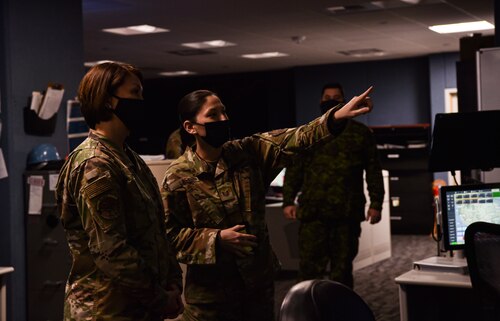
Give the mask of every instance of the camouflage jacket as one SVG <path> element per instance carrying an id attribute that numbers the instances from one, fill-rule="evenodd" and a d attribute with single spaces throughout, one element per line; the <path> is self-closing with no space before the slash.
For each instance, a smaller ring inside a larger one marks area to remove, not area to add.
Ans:
<path id="1" fill-rule="evenodd" d="M 332 135 L 341 131 L 345 125 L 344 121 L 333 122 L 333 126 L 328 126 L 328 113 L 306 125 L 297 128 L 277 130 L 231 141 L 223 145 L 222 156 L 214 167 L 204 161 L 190 148 L 167 169 L 165 178 L 162 184 L 162 195 L 164 202 L 168 237 L 176 247 L 178 260 L 188 265 L 185 296 L 188 303 L 225 302 L 231 294 L 228 290 L 233 282 L 241 276 L 247 290 L 270 286 L 279 264 L 269 242 L 268 230 L 265 221 L 265 195 L 270 183 L 283 167 L 287 165 L 295 154 L 308 149 L 318 142 L 331 140 Z M 253 250 L 252 254 L 242 259 L 236 257 L 219 248 L 216 241 L 219 231 L 237 224 L 246 224 L 246 232 L 257 236 L 259 246 Z"/>
<path id="2" fill-rule="evenodd" d="M 384 188 L 381 167 L 375 141 L 371 130 L 363 124 L 354 120 L 349 120 L 345 130 L 335 139 L 310 153 L 305 157 L 295 160 L 292 166 L 287 167 L 283 191 L 284 197 L 283 206 L 292 205 L 298 192 L 301 191 L 298 201 L 300 205 L 298 218 L 302 220 L 308 220 L 320 218 L 339 219 L 353 219 L 361 221 L 365 219 L 364 208 L 366 200 L 363 189 L 363 171 L 366 171 L 366 179 L 370 200 L 370 207 L 381 211 L 384 194 Z"/>
<path id="3" fill-rule="evenodd" d="M 145 163 L 136 153 L 129 149 L 121 150 L 103 136 L 91 131 L 88 138 L 70 154 L 59 175 L 56 192 L 62 222 L 73 259 L 73 264 L 67 281 L 64 320 L 161 320 L 162 310 L 167 305 L 165 288 L 169 285 L 176 284 L 182 289 L 181 271 L 172 248 L 165 236 L 164 212 L 159 189 L 154 177 Z"/>

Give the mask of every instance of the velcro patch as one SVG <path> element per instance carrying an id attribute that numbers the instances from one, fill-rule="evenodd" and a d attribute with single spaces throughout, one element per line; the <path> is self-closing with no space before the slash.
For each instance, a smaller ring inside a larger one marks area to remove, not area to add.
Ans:
<path id="1" fill-rule="evenodd" d="M 115 195 L 105 195 L 100 198 L 97 202 L 97 208 L 99 215 L 103 218 L 109 220 L 114 219 L 119 216 L 118 215 L 119 204 L 118 199 Z"/>
<path id="2" fill-rule="evenodd" d="M 101 177 L 92 182 L 83 188 L 83 192 L 87 195 L 89 199 L 91 199 L 106 192 L 107 191 L 112 189 L 111 183 L 108 175 Z"/>
<path id="3" fill-rule="evenodd" d="M 96 177 L 97 176 L 99 172 L 97 168 L 96 168 L 92 170 L 86 173 L 85 172 L 85 177 L 87 181 L 89 181 Z"/>
<path id="4" fill-rule="evenodd" d="M 182 187 L 182 182 L 180 180 L 176 180 L 169 184 L 165 184 L 166 189 L 170 191 L 174 191 L 181 187 Z"/>

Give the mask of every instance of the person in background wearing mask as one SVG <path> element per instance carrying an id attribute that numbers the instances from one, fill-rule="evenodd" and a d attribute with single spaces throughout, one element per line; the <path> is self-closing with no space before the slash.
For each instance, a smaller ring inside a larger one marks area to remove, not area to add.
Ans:
<path id="1" fill-rule="evenodd" d="M 162 196 L 164 201 L 168 237 L 176 247 L 178 261 L 187 264 L 185 299 L 187 303 L 182 320 L 225 321 L 274 321 L 274 276 L 279 264 L 271 247 L 265 219 L 265 195 L 270 183 L 284 166 L 288 165 L 294 156 L 322 141 L 327 141 L 342 132 L 347 119 L 369 112 L 372 108 L 371 101 L 366 98 L 371 88 L 341 108 L 333 108 L 320 117 L 301 127 L 271 131 L 236 140 L 230 140 L 230 124 L 225 107 L 216 94 L 207 90 L 194 91 L 181 99 L 178 107 L 180 119 L 185 132 L 195 139 L 194 147 L 187 147 L 183 155 L 171 164 L 167 170 L 162 185 Z"/>
<path id="2" fill-rule="evenodd" d="M 375 141 L 370 129 L 361 123 L 351 119 L 347 121 L 346 128 L 337 138 L 310 153 L 305 157 L 299 159 L 286 169 L 283 191 L 283 206 L 284 216 L 288 219 L 300 221 L 299 236 L 299 280 L 322 279 L 326 273 L 327 264 L 330 263 L 329 278 L 353 288 L 352 263 L 357 254 L 361 229 L 360 222 L 366 219 L 373 225 L 381 220 L 381 212 L 384 193 L 383 179 Z M 344 103 L 344 93 L 340 84 L 333 83 L 323 86 L 320 108 L 323 114 L 332 107 Z M 366 202 L 363 189 L 363 171 L 365 171 L 370 200 L 370 205 L 365 219 L 364 209 Z M 298 211 L 294 201 L 299 191 L 301 191 L 298 201 L 299 205 Z"/>
<path id="3" fill-rule="evenodd" d="M 184 310 L 181 298 L 182 282 L 182 273 L 165 233 L 164 211 L 158 186 L 154 177 L 142 159 L 124 143 L 131 130 L 135 132 L 143 119 L 144 109 L 142 90 L 142 76 L 138 69 L 130 65 L 121 63 L 102 63 L 91 68 L 81 81 L 78 96 L 86 123 L 91 128 L 88 138 L 69 155 L 60 173 L 56 189 L 56 195 L 61 218 L 73 260 L 72 267 L 67 281 L 64 310 L 64 320 L 140 320 L 157 321 L 176 317 Z"/>

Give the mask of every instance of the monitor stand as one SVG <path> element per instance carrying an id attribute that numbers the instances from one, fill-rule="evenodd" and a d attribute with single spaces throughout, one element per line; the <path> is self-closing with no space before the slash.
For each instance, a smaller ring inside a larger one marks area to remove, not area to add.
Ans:
<path id="1" fill-rule="evenodd" d="M 448 255 L 452 258 L 455 257 L 455 258 L 464 259 L 465 257 L 465 250 L 461 249 L 462 250 L 458 250 L 448 251 L 447 254 Z"/>
<path id="2" fill-rule="evenodd" d="M 464 274 L 468 274 L 468 268 L 466 259 L 462 257 L 447 257 L 433 256 L 428 258 L 421 260 L 413 262 L 413 269 L 418 270 L 432 272 L 442 272 Z"/>

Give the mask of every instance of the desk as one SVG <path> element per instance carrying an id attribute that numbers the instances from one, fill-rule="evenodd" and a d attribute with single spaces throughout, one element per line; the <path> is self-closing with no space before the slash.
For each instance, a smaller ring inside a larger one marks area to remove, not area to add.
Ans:
<path id="1" fill-rule="evenodd" d="M 7 319 L 6 314 L 7 316 L 6 309 L 6 287 L 4 279 L 4 275 L 5 275 L 14 271 L 14 267 L 0 267 L 0 321 L 6 321 Z"/>
<path id="2" fill-rule="evenodd" d="M 397 277 L 395 281 L 399 286 L 400 314 L 400 321 L 407 321 L 416 320 L 437 321 L 452 320 L 456 321 L 477 319 L 476 314 L 479 308 L 479 306 L 473 294 L 472 287 L 469 275 L 454 273 L 411 270 Z"/>

